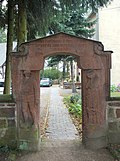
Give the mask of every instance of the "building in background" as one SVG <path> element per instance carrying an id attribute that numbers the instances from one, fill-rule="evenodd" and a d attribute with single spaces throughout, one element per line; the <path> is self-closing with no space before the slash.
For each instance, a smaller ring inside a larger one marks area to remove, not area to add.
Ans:
<path id="1" fill-rule="evenodd" d="M 3 79 L 4 79 L 5 73 L 5 68 L 6 54 L 6 43 L 0 43 L 0 78 Z"/>
<path id="2" fill-rule="evenodd" d="M 118 85 L 120 82 L 120 0 L 113 0 L 108 6 L 103 8 L 99 9 L 97 14 L 95 14 L 91 15 L 92 18 L 96 18 L 97 20 L 96 28 L 96 32 L 93 38 L 95 40 L 101 41 L 102 42 L 104 46 L 104 50 L 111 50 L 113 51 L 112 58 L 112 62 L 111 79 L 111 84 L 113 84 Z"/>
<path id="3" fill-rule="evenodd" d="M 6 63 L 5 65 L 6 57 L 6 43 L 0 43 L 0 79 L 4 79 L 5 77 L 5 67 Z M 16 42 L 13 42 L 13 48 L 14 50 L 17 44 Z"/>

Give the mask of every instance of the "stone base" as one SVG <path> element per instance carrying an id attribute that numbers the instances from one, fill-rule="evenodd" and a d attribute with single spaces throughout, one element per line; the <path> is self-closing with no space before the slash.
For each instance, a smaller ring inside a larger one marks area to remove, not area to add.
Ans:
<path id="1" fill-rule="evenodd" d="M 19 132 L 18 144 L 18 148 L 22 150 L 34 151 L 38 151 L 39 149 L 41 139 L 40 138 L 39 132 L 39 128 L 35 129 L 36 128 L 21 128 Z"/>
<path id="2" fill-rule="evenodd" d="M 98 149 L 104 148 L 107 147 L 108 140 L 107 139 L 107 126 L 106 124 L 100 125 L 88 124 L 87 127 L 83 132 L 84 132 L 83 135 L 83 144 L 84 144 L 86 148 L 95 150 Z"/>
<path id="3" fill-rule="evenodd" d="M 40 139 L 38 140 L 33 142 L 29 140 L 19 140 L 19 147 L 17 147 L 21 150 L 32 151 L 38 151 L 40 148 L 40 144 L 41 140 Z"/>
<path id="4" fill-rule="evenodd" d="M 87 138 L 83 140 L 83 144 L 85 145 L 85 148 L 93 150 L 101 149 L 102 148 L 106 148 L 107 146 L 107 137 L 105 136 L 101 136 L 103 137 L 93 138 Z"/>

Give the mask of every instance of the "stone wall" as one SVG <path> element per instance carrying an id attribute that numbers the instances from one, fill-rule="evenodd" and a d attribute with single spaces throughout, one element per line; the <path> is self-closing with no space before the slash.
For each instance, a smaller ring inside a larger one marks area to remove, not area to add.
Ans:
<path id="1" fill-rule="evenodd" d="M 15 103 L 0 103 L 0 146 L 6 146 L 6 145 L 11 147 L 15 147 L 16 145 L 16 133 L 17 133 L 16 131 L 15 114 L 16 116 L 15 111 Z"/>
<path id="2" fill-rule="evenodd" d="M 108 122 L 108 142 L 111 143 L 120 143 L 120 101 L 109 101 L 108 104 L 107 108 L 108 114 L 107 118 Z"/>

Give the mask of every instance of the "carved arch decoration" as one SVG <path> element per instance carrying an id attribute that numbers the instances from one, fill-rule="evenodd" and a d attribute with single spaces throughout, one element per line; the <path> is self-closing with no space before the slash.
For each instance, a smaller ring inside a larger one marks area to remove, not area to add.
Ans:
<path id="1" fill-rule="evenodd" d="M 39 114 L 40 97 L 39 84 L 40 80 L 39 75 L 39 71 L 43 68 L 44 60 L 47 56 L 62 54 L 70 54 L 76 56 L 77 58 L 78 67 L 82 69 L 82 97 L 83 119 L 83 143 L 89 148 L 98 148 L 105 147 L 107 143 L 106 133 L 107 128 L 106 121 L 106 101 L 109 97 L 110 89 L 109 90 L 110 80 L 111 56 L 112 51 L 104 51 L 104 47 L 101 42 L 99 42 L 83 38 L 78 37 L 61 32 L 61 33 L 56 34 L 24 43 L 19 47 L 19 51 L 11 54 L 12 68 L 13 95 L 16 102 L 17 108 L 17 122 L 18 134 L 19 146 L 21 147 L 26 139 L 26 142 L 28 149 L 37 149 L 38 142 L 39 138 Z M 30 75 L 31 79 L 28 83 L 25 80 L 27 76 L 25 75 Z M 31 104 L 32 109 L 27 110 L 27 104 L 26 99 L 29 103 L 29 107 Z M 38 132 L 38 136 L 37 138 L 34 136 L 33 129 Z M 29 87 L 30 83 L 33 88 L 33 91 L 29 91 Z M 26 138 L 23 134 L 27 135 L 27 131 L 31 137 Z M 28 92 L 28 96 L 24 99 L 25 95 L 23 95 Z M 31 100 L 33 96 L 35 100 Z M 35 101 L 34 105 L 31 101 Z"/>

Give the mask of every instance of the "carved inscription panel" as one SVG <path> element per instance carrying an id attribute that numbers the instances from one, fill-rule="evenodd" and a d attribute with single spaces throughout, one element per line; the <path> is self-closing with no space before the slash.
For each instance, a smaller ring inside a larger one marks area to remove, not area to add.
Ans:
<path id="1" fill-rule="evenodd" d="M 81 38 L 81 41 L 79 38 L 70 36 L 63 34 L 59 34 L 61 35 L 56 35 L 52 37 L 48 37 L 44 39 L 42 39 L 39 41 L 35 43 L 34 41 L 31 45 L 36 46 L 36 51 L 37 53 L 43 51 L 41 52 L 45 55 L 47 53 L 52 54 L 56 53 L 65 52 L 71 54 L 77 54 L 77 55 L 81 54 L 81 56 L 85 56 L 83 55 L 85 54 L 87 50 L 86 51 L 86 46 L 87 44 L 88 51 L 92 51 L 93 49 L 91 44 L 93 43 L 88 40 L 86 40 Z M 88 55 L 94 54 L 92 52 L 88 52 Z"/>

